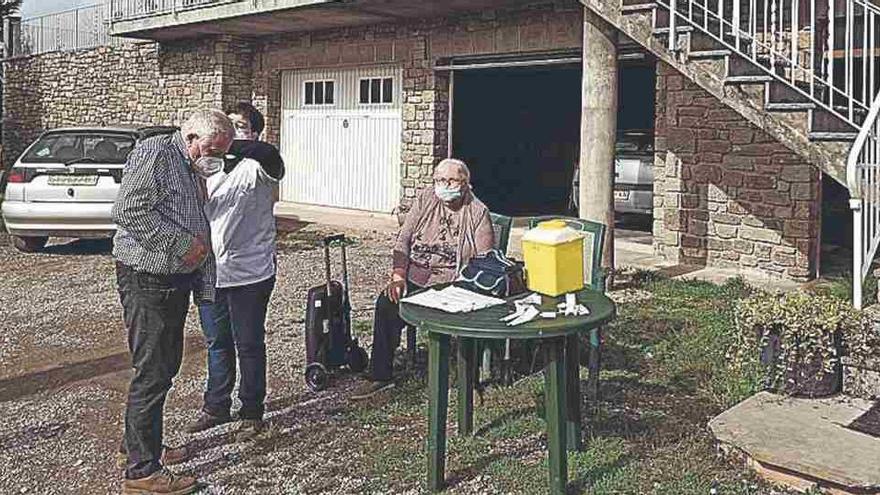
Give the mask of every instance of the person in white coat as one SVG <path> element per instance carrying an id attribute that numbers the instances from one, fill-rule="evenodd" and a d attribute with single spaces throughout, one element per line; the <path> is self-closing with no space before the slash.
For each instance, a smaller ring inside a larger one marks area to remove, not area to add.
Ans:
<path id="1" fill-rule="evenodd" d="M 278 150 L 272 145 L 257 140 L 264 127 L 263 115 L 249 103 L 241 103 L 226 112 L 236 129 L 236 136 L 225 162 L 223 171 L 210 177 L 207 182 L 208 199 L 204 210 L 210 223 L 212 249 L 217 262 L 216 302 L 199 306 L 200 319 L 208 350 L 208 375 L 201 416 L 188 428 L 188 432 L 198 432 L 231 421 L 232 392 L 236 381 L 236 360 L 241 374 L 239 393 L 241 407 L 238 413 L 240 424 L 236 437 L 240 440 L 251 438 L 262 430 L 266 389 L 266 372 L 265 322 L 268 304 L 275 284 L 276 269 L 275 248 L 274 190 L 284 173 L 284 165 Z"/>

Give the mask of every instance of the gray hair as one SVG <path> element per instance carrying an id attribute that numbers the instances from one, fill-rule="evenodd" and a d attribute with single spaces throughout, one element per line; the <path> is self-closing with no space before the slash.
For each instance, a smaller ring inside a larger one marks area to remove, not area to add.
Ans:
<path id="1" fill-rule="evenodd" d="M 181 132 L 185 138 L 195 135 L 201 138 L 211 138 L 218 135 L 222 135 L 231 140 L 235 135 L 235 131 L 232 123 L 228 117 L 222 111 L 210 108 L 199 108 L 191 113 L 188 119 L 181 125 Z"/>
<path id="2" fill-rule="evenodd" d="M 470 182 L 470 171 L 466 163 L 460 159 L 450 158 L 446 158 L 439 162 L 435 168 L 435 172 L 440 170 L 441 168 L 450 167 L 456 167 L 460 173 L 465 177 L 465 182 L 468 183 Z"/>

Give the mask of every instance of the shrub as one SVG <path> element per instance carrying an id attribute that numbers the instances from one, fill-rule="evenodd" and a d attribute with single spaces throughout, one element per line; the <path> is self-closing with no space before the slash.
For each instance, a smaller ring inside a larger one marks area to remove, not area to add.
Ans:
<path id="1" fill-rule="evenodd" d="M 866 316 L 850 306 L 847 301 L 827 295 L 813 295 L 798 291 L 782 295 L 758 292 L 738 303 L 736 308 L 737 342 L 731 353 L 734 365 L 744 367 L 765 366 L 767 387 L 790 393 L 812 395 L 812 390 L 838 373 L 841 354 L 847 353 L 856 357 L 878 351 L 877 335 Z"/>

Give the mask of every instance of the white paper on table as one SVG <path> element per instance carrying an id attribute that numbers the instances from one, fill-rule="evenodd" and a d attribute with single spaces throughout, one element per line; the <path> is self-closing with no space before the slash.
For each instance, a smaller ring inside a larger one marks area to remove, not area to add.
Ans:
<path id="1" fill-rule="evenodd" d="M 470 312 L 506 303 L 505 300 L 480 294 L 455 286 L 449 286 L 441 290 L 429 289 L 423 292 L 402 299 L 403 302 L 409 303 L 453 313 L 461 313 Z"/>

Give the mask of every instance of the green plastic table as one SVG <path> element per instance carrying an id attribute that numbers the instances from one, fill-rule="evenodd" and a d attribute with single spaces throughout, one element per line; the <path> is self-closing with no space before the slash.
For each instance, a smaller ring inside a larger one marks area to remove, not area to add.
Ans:
<path id="1" fill-rule="evenodd" d="M 459 341 L 457 353 L 458 383 L 458 435 L 470 435 L 473 430 L 473 403 L 474 379 L 477 363 L 475 340 L 480 339 L 542 339 L 546 357 L 545 372 L 545 393 L 549 458 L 550 493 L 564 494 L 567 483 L 567 448 L 579 449 L 581 433 L 580 396 L 578 365 L 579 340 L 577 335 L 605 324 L 615 316 L 616 306 L 608 297 L 597 291 L 585 289 L 577 293 L 577 301 L 589 308 L 591 314 L 584 316 L 560 316 L 554 319 L 538 318 L 522 325 L 511 327 L 498 320 L 512 311 L 512 303 L 468 313 L 449 313 L 403 302 L 400 311 L 401 316 L 406 322 L 427 332 L 429 343 L 428 375 L 429 393 L 428 481 L 431 491 L 442 490 L 445 479 L 446 424 L 448 404 L 450 337 L 457 337 Z M 556 311 L 558 303 L 565 299 L 544 296 L 541 309 L 547 311 Z M 519 299 L 522 295 L 508 299 Z"/>

